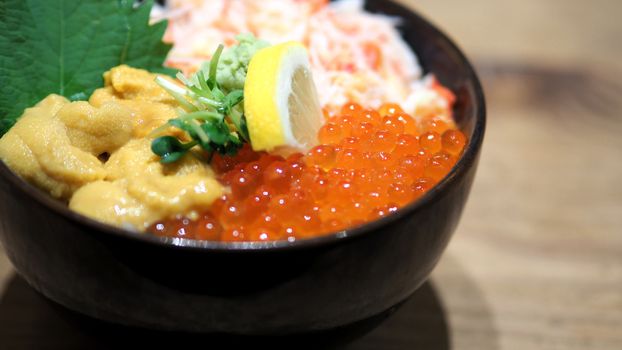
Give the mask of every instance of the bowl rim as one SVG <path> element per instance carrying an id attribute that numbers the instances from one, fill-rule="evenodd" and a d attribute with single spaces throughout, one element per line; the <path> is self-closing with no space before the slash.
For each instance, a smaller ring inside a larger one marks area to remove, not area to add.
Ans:
<path id="1" fill-rule="evenodd" d="M 389 215 L 358 226 L 312 238 L 301 239 L 293 241 L 243 242 L 228 242 L 197 240 L 184 238 L 160 237 L 117 227 L 101 222 L 70 210 L 68 206 L 22 179 L 11 170 L 4 162 L 0 160 L 0 177 L 8 180 L 12 186 L 18 189 L 36 202 L 68 220 L 74 221 L 89 228 L 87 234 L 96 234 L 90 231 L 100 231 L 106 234 L 171 249 L 217 252 L 267 252 L 306 249 L 335 244 L 372 234 L 379 228 L 390 224 L 421 209 L 429 203 L 436 201 L 447 188 L 465 174 L 477 159 L 484 138 L 486 121 L 486 107 L 483 89 L 472 65 L 460 48 L 441 30 L 430 21 L 416 11 L 392 0 L 385 0 L 404 15 L 416 18 L 428 26 L 431 31 L 446 43 L 464 65 L 466 69 L 466 80 L 471 82 L 474 88 L 475 110 L 475 122 L 472 135 L 463 154 L 447 175 L 431 189 L 420 198 L 406 205 Z"/>

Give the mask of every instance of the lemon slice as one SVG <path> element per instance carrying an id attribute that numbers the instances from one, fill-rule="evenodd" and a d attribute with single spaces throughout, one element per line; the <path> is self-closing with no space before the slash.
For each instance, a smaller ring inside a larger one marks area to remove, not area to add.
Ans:
<path id="1" fill-rule="evenodd" d="M 308 55 L 304 46 L 296 42 L 289 42 L 262 49 L 255 54 L 251 60 L 248 69 L 244 89 L 244 107 L 252 148 L 257 151 L 263 150 L 270 151 L 282 146 L 300 149 L 305 149 L 311 147 L 317 143 L 317 133 L 323 122 L 323 117 L 316 90 L 312 77 Z"/>

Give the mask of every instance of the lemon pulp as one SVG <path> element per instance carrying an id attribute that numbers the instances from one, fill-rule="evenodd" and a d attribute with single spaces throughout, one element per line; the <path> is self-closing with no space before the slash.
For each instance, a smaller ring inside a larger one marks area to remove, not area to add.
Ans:
<path id="1" fill-rule="evenodd" d="M 309 148 L 317 143 L 317 133 L 322 123 L 322 113 L 312 76 L 307 52 L 302 44 L 294 42 L 290 42 L 261 49 L 252 59 L 249 65 L 244 90 L 244 107 L 252 148 L 257 151 L 263 150 L 270 151 L 282 146 L 300 149 Z"/>

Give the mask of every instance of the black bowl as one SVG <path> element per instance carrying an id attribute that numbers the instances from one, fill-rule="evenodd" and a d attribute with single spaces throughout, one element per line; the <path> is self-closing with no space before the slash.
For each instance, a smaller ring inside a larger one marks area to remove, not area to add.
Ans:
<path id="1" fill-rule="evenodd" d="M 482 90 L 471 65 L 455 45 L 436 28 L 418 15 L 391 1 L 367 1 L 371 11 L 395 15 L 403 19 L 400 29 L 404 37 L 418 55 L 425 71 L 432 72 L 457 95 L 455 118 L 470 140 L 463 156 L 448 176 L 421 199 L 389 216 L 363 226 L 318 238 L 294 242 L 254 243 L 224 243 L 176 239 L 165 239 L 136 234 L 99 223 L 70 211 L 67 207 L 15 176 L 5 165 L 0 163 L 0 190 L 1 240 L 10 259 L 19 273 L 30 285 L 53 301 L 87 316 L 122 325 L 161 330 L 246 335 L 284 335 L 333 330 L 378 318 L 408 298 L 428 277 L 444 250 L 458 222 L 474 177 L 485 128 L 485 108 Z"/>

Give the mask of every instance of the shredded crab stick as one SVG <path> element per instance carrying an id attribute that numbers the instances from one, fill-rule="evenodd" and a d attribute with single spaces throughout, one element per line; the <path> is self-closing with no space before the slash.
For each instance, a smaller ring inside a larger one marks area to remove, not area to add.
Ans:
<path id="1" fill-rule="evenodd" d="M 346 102 L 353 101 L 375 108 L 388 101 L 399 101 L 402 108 L 418 120 L 429 118 L 432 109 L 435 117 L 453 124 L 451 111 L 454 96 L 435 81 L 433 76 L 423 77 L 416 57 L 395 29 L 398 19 L 364 12 L 362 0 L 343 0 L 330 3 L 325 0 L 248 0 L 170 0 L 167 8 L 154 12 L 154 18 L 168 18 L 170 22 L 165 39 L 175 44 L 166 64 L 189 73 L 197 70 L 220 43 L 234 45 L 236 34 L 250 33 L 273 44 L 292 40 L 302 42 L 308 49 L 314 78 L 318 88 L 320 103 L 324 106 L 335 110 Z"/>

